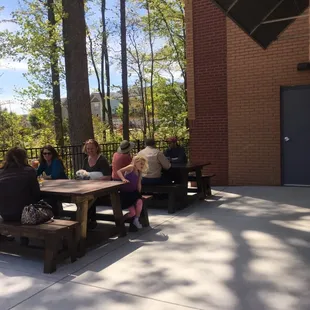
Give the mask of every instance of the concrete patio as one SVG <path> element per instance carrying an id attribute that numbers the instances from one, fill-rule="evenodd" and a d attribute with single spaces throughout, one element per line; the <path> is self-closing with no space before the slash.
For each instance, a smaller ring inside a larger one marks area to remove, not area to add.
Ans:
<path id="1" fill-rule="evenodd" d="M 125 238 L 112 240 L 108 243 L 89 251 L 85 256 L 73 264 L 67 263 L 60 265 L 55 273 L 48 275 L 42 274 L 42 260 L 26 248 L 20 248 L 21 256 L 0 251 L 0 310 L 12 309 L 51 310 L 87 309 L 110 310 L 134 309 L 177 310 L 185 309 L 228 310 L 305 310 L 310 308 L 310 188 L 258 187 L 228 187 L 221 189 L 216 189 L 214 199 L 197 203 L 173 215 L 169 215 L 163 210 L 150 210 L 150 220 L 152 228 L 144 229 L 137 233 L 131 233 Z"/>

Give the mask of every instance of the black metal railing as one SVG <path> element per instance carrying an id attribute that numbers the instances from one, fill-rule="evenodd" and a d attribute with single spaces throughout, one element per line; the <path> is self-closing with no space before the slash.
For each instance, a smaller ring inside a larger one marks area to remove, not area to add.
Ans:
<path id="1" fill-rule="evenodd" d="M 69 178 L 74 178 L 75 172 L 83 166 L 83 162 L 86 156 L 83 152 L 83 145 L 77 145 L 73 146 L 55 147 L 61 158 L 64 164 L 67 174 Z M 100 144 L 101 152 L 107 159 L 111 164 L 113 155 L 117 150 L 120 144 L 116 142 L 110 142 L 108 143 Z M 29 160 L 39 159 L 41 150 L 43 148 L 26 148 L 27 155 Z M 137 153 L 144 148 L 144 141 L 137 140 L 133 142 L 135 143 L 133 150 L 133 154 Z M 167 147 L 167 141 L 156 141 L 156 147 L 162 151 L 164 151 Z M 189 155 L 189 151 L 188 146 L 189 140 L 180 140 L 178 143 L 185 148 L 187 156 Z M 0 150 L 0 162 L 2 162 L 8 150 Z"/>

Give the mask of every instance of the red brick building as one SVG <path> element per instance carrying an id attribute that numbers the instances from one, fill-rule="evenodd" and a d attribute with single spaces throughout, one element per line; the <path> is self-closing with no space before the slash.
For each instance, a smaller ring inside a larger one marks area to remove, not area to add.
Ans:
<path id="1" fill-rule="evenodd" d="M 186 0 L 187 42 L 187 83 L 189 107 L 191 159 L 199 161 L 209 161 L 213 164 L 207 170 L 216 173 L 215 184 L 220 185 L 281 185 L 283 181 L 283 157 L 281 123 L 281 89 L 286 86 L 299 85 L 310 85 L 310 70 L 298 71 L 296 66 L 300 63 L 308 63 L 310 58 L 310 46 L 309 33 L 310 21 L 309 17 L 297 19 L 286 28 L 277 39 L 265 50 L 230 19 L 210 0 Z M 307 9 L 303 14 L 309 14 Z"/>

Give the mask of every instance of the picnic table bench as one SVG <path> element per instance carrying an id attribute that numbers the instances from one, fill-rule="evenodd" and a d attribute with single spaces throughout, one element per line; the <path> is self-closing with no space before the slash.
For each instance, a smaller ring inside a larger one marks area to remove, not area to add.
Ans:
<path id="1" fill-rule="evenodd" d="M 203 196 L 204 198 L 210 196 L 212 196 L 211 181 L 211 179 L 216 175 L 214 174 L 206 174 L 208 175 L 203 175 L 201 176 L 202 182 L 202 188 Z M 197 182 L 197 178 L 196 175 L 189 175 L 188 177 L 188 181 L 193 182 Z M 194 188 L 189 188 L 188 191 L 190 192 L 194 192 L 197 190 Z"/>
<path id="2" fill-rule="evenodd" d="M 0 219 L 0 234 L 9 235 L 16 237 L 24 237 L 44 240 L 44 246 L 45 250 L 44 257 L 44 273 L 53 273 L 56 269 L 56 264 L 70 256 L 72 263 L 76 260 L 77 249 L 80 233 L 80 227 L 79 222 L 63 220 L 54 220 L 43 224 L 35 225 L 23 225 L 18 222 L 5 222 Z"/>
<path id="3" fill-rule="evenodd" d="M 149 202 L 153 197 L 152 195 L 142 195 L 143 205 L 143 206 L 140 217 L 140 222 L 143 227 L 148 227 L 149 225 L 148 209 L 147 206 Z M 100 213 L 96 213 L 96 220 L 100 220 L 107 221 L 115 222 L 115 217 L 113 214 L 109 214 L 105 213 L 104 214 Z M 129 223 L 131 220 L 132 219 L 127 219 L 125 222 Z M 110 206 L 109 205 L 109 210 L 112 210 Z"/>
<path id="4" fill-rule="evenodd" d="M 162 194 L 168 194 L 168 213 L 175 213 L 178 208 L 177 209 L 177 204 L 180 191 L 181 189 L 182 191 L 183 186 L 179 184 L 155 185 L 156 184 L 152 185 L 147 184 L 149 185 L 142 185 L 142 193 L 147 194 L 155 194 L 153 193 Z M 179 201 L 181 206 L 180 205 L 180 209 L 183 205 L 185 201 Z"/>

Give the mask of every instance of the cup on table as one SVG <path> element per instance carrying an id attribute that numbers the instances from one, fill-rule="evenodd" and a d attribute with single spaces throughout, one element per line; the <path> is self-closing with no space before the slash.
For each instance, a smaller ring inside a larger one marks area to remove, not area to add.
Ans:
<path id="1" fill-rule="evenodd" d="M 43 185 L 44 179 L 42 175 L 41 175 L 37 177 L 38 182 L 41 188 Z"/>

